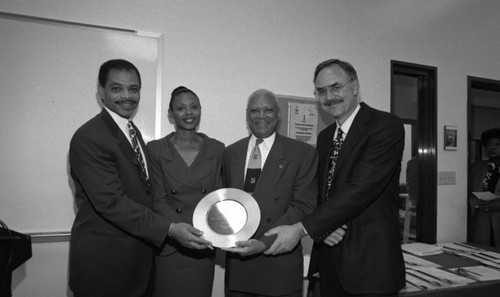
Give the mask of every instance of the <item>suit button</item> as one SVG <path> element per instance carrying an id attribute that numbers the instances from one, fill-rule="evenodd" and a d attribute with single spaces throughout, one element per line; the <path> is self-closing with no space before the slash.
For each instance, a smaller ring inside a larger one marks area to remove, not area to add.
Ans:
<path id="1" fill-rule="evenodd" d="M 278 197 L 275 197 L 274 200 L 277 201 L 281 198 Z"/>
<path id="2" fill-rule="evenodd" d="M 204 187 L 202 190 L 201 188 L 201 193 L 205 194 L 206 192 L 207 194 L 207 191 Z"/>
<path id="3" fill-rule="evenodd" d="M 171 194 L 175 195 L 176 193 L 177 195 L 177 192 L 174 188 L 172 191 L 171 189 Z"/>
<path id="4" fill-rule="evenodd" d="M 271 221 L 271 218 L 267 218 L 266 221 L 269 222 Z"/>
<path id="5" fill-rule="evenodd" d="M 177 208 L 176 211 L 177 213 L 181 213 L 182 212 L 181 208 Z"/>

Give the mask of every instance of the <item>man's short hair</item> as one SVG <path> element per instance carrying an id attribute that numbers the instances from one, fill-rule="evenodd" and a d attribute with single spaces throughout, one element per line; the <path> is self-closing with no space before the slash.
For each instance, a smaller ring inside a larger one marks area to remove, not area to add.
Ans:
<path id="1" fill-rule="evenodd" d="M 248 109 L 248 105 L 253 98 L 258 98 L 262 97 L 271 99 L 273 102 L 273 103 L 277 109 L 278 112 L 279 110 L 279 106 L 277 101 L 278 101 L 276 94 L 273 93 L 273 92 L 266 89 L 259 89 L 255 91 L 249 96 L 247 103 L 247 107 Z"/>
<path id="2" fill-rule="evenodd" d="M 349 63 L 348 62 L 337 59 L 330 59 L 325 61 L 324 61 L 317 65 L 317 66 L 314 73 L 313 83 L 315 83 L 317 77 L 320 71 L 325 68 L 330 66 L 337 65 L 342 69 L 344 70 L 351 80 L 355 79 L 357 80 L 358 78 L 357 73 L 354 67 Z"/>
<path id="3" fill-rule="evenodd" d="M 139 86 L 143 85 L 142 84 L 141 81 L 141 77 L 139 72 L 135 65 L 134 65 L 130 62 L 126 60 L 120 59 L 112 59 L 114 60 L 109 60 L 102 64 L 99 70 L 98 79 L 99 84 L 103 87 L 107 86 L 106 85 L 109 72 L 113 69 L 118 70 L 135 71 L 138 77 L 139 81 Z"/>

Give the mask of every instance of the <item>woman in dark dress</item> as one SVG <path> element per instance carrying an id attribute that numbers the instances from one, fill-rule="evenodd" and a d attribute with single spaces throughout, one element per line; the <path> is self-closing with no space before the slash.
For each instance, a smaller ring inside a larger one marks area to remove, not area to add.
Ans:
<path id="1" fill-rule="evenodd" d="M 211 296 L 214 274 L 214 263 L 215 253 L 209 242 L 204 239 L 200 232 L 192 226 L 192 216 L 197 203 L 207 194 L 222 187 L 221 172 L 221 163 L 224 144 L 197 131 L 200 122 L 201 108 L 198 96 L 191 90 L 182 86 L 177 88 L 172 92 L 168 112 L 169 120 L 175 127 L 175 131 L 161 139 L 153 141 L 148 144 L 148 149 L 151 160 L 150 164 L 151 182 L 156 199 L 167 199 L 169 207 L 155 210 L 163 215 L 175 218 L 175 222 L 170 226 L 169 237 L 163 248 L 156 257 L 156 263 L 154 297 L 197 296 L 202 297 Z"/>
<path id="2" fill-rule="evenodd" d="M 483 132 L 481 136 L 481 142 L 484 147 L 488 159 L 475 162 L 471 167 L 469 171 L 471 175 L 469 179 L 472 192 L 490 192 L 497 196 L 500 196 L 500 185 L 499 181 L 500 173 L 500 128 L 495 128 Z M 488 201 L 478 199 L 474 194 L 470 195 L 469 203 L 472 214 L 472 230 L 473 242 L 483 245 L 496 247 L 500 247 L 500 199 L 496 199 Z"/>

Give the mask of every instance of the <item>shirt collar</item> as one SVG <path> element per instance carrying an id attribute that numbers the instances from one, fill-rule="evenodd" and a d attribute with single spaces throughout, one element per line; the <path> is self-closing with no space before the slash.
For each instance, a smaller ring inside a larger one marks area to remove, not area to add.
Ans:
<path id="1" fill-rule="evenodd" d="M 276 132 L 273 133 L 273 134 L 266 138 L 263 138 L 263 142 L 261 146 L 264 150 L 269 150 L 272 146 L 275 140 L 276 136 Z M 252 132 L 248 145 L 248 150 L 251 150 L 255 144 L 257 138 Z"/>
<path id="2" fill-rule="evenodd" d="M 104 107 L 104 108 L 110 115 L 115 122 L 123 133 L 129 140 L 130 142 L 130 139 L 127 127 L 128 122 L 132 120 L 131 119 L 127 119 L 120 116 L 105 106 Z"/>
<path id="3" fill-rule="evenodd" d="M 121 127 L 126 127 L 128 122 L 132 120 L 131 119 L 127 119 L 120 116 L 105 106 L 104 105 L 104 109 L 106 109 L 106 110 L 117 124 Z"/>
<path id="4" fill-rule="evenodd" d="M 360 105 L 358 104 L 355 109 L 354 111 L 347 119 L 344 123 L 343 125 L 340 125 L 338 121 L 337 123 L 337 127 L 339 127 L 340 126 L 344 135 L 348 135 L 347 134 L 352 124 L 355 117 L 359 111 L 360 109 Z"/>

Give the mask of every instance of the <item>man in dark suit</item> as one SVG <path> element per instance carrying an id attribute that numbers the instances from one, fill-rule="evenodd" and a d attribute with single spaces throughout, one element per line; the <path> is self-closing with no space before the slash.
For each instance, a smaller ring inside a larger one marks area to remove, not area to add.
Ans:
<path id="1" fill-rule="evenodd" d="M 322 108 L 335 118 L 336 122 L 319 133 L 317 147 L 320 165 L 318 170 L 319 190 L 319 207 L 300 222 L 290 226 L 281 226 L 270 231 L 267 235 L 278 234 L 278 237 L 266 254 L 278 254 L 291 250 L 303 235 L 309 234 L 315 242 L 311 257 L 310 274 L 319 272 L 321 296 L 396 296 L 405 283 L 405 272 L 400 243 L 400 229 L 398 217 L 398 187 L 404 143 L 404 131 L 402 123 L 396 116 L 372 108 L 360 101 L 359 84 L 356 71 L 349 63 L 335 59 L 319 63 L 314 74 L 315 94 Z M 348 226 L 343 239 L 331 232 L 344 224 Z"/>
<path id="2" fill-rule="evenodd" d="M 147 166 L 149 159 L 144 142 L 139 131 L 131 121 L 140 100 L 141 81 L 139 72 L 133 64 L 124 60 L 109 60 L 102 65 L 99 72 L 98 93 L 104 106 L 101 112 L 78 129 L 71 140 L 69 155 L 72 176 L 75 187 L 75 199 L 78 209 L 72 229 L 70 248 L 69 273 L 69 286 L 76 297 L 117 296 L 150 296 L 150 277 L 153 260 L 153 246 L 161 246 L 167 237 L 172 223 L 169 218 L 160 216 L 153 212 L 154 203 L 150 188 Z"/>
<path id="3" fill-rule="evenodd" d="M 259 228 L 250 240 L 237 242 L 236 247 L 228 249 L 226 267 L 226 292 L 228 297 L 253 296 L 302 296 L 303 268 L 302 246 L 298 245 L 285 254 L 274 256 L 266 256 L 262 254 L 272 243 L 275 237 L 265 237 L 263 233 L 275 226 L 296 223 L 313 210 L 316 205 L 317 189 L 316 171 L 317 165 L 317 154 L 313 147 L 306 144 L 280 135 L 276 132 L 280 116 L 276 96 L 268 90 L 256 90 L 249 98 L 247 108 L 247 123 L 252 134 L 227 147 L 223 156 L 223 178 L 225 187 L 236 188 L 251 192 L 258 203 L 261 211 L 261 218 Z M 251 160 L 255 155 L 253 151 L 259 149 L 258 167 L 251 165 Z"/>

